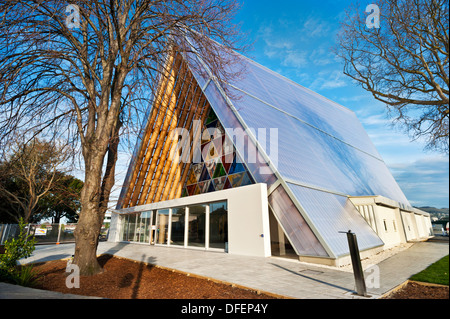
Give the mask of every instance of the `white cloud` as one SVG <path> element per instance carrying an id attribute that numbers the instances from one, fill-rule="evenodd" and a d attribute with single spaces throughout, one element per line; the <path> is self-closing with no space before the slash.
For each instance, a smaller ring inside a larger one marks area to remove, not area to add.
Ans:
<path id="1" fill-rule="evenodd" d="M 316 17 L 310 17 L 303 23 L 302 34 L 304 35 L 315 38 L 319 37 L 330 36 L 331 26 L 329 22 Z"/>
<path id="2" fill-rule="evenodd" d="M 288 50 L 283 53 L 282 53 L 284 57 L 282 63 L 283 66 L 289 67 L 300 68 L 304 67 L 308 63 L 306 55 L 306 52 L 292 50 Z"/>
<path id="3" fill-rule="evenodd" d="M 332 89 L 341 88 L 347 86 L 347 83 L 341 71 L 337 70 L 326 70 L 318 73 L 318 75 L 309 88 L 314 91 L 319 90 Z"/>

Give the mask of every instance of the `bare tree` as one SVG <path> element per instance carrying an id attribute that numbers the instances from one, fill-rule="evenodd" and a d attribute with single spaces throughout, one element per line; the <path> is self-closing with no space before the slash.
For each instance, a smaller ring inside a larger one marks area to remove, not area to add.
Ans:
<path id="1" fill-rule="evenodd" d="M 101 268 L 96 259 L 98 237 L 114 181 L 120 133 L 137 124 L 151 101 L 152 94 L 156 89 L 159 78 L 165 74 L 164 69 L 166 57 L 174 52 L 195 52 L 200 55 L 216 76 L 221 80 L 233 76 L 233 72 L 224 67 L 235 60 L 229 49 L 238 49 L 239 31 L 231 21 L 239 6 L 232 0 L 75 0 L 71 6 L 66 1 L 20 0 L 0 0 L 0 115 L 1 139 L 5 140 L 11 132 L 19 128 L 33 128 L 36 132 L 57 133 L 65 132 L 66 137 L 79 142 L 84 162 L 84 185 L 81 195 L 81 211 L 75 235 L 76 243 L 74 263 L 80 267 L 81 274 L 88 275 L 100 272 Z M 190 39 L 195 46 L 193 51 L 185 39 Z"/>
<path id="2" fill-rule="evenodd" d="M 443 152 L 448 154 L 449 122 L 449 8 L 447 0 L 381 0 L 376 2 L 379 8 L 379 27 L 373 25 L 375 16 L 378 12 L 372 11 L 369 17 L 359 5 L 351 6 L 341 24 L 341 30 L 335 50 L 344 63 L 344 73 L 353 79 L 364 89 L 372 93 L 374 98 L 386 104 L 390 115 L 396 123 L 403 125 L 414 139 L 421 137 L 425 138 L 427 142 L 426 148 Z"/>
<path id="3" fill-rule="evenodd" d="M 39 140 L 36 138 L 26 144 L 22 136 L 10 142 L 9 152 L 5 155 L 5 159 L 0 162 L 0 198 L 4 201 L 10 203 L 4 213 L 8 214 L 19 223 L 19 218 L 23 218 L 24 222 L 29 222 L 32 217 L 39 202 L 59 180 L 63 175 L 58 171 L 71 155 L 68 151 L 67 146 Z M 15 211 L 9 210 L 16 207 Z"/>

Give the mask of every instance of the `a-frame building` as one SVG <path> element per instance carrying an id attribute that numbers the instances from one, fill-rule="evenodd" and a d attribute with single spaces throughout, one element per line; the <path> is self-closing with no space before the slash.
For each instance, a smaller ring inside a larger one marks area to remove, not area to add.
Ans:
<path id="1" fill-rule="evenodd" d="M 245 68 L 244 75 L 234 82 L 226 83 L 218 81 L 198 57 L 193 57 L 203 69 L 201 73 L 193 69 L 181 53 L 167 58 L 167 64 L 136 147 L 112 221 L 110 241 L 146 242 L 152 244 L 202 249 L 217 249 L 232 253 L 265 256 L 277 255 L 333 265 L 344 263 L 349 253 L 346 236 L 339 232 L 351 230 L 357 235 L 359 247 L 363 254 L 369 255 L 402 242 L 429 237 L 431 226 L 429 215 L 412 207 L 391 174 L 360 123 L 352 111 L 309 90 L 240 55 L 240 66 Z"/>

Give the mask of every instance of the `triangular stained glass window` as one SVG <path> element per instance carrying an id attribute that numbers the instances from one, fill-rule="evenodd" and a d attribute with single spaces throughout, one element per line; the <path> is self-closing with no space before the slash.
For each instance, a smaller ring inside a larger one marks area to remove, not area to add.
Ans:
<path id="1" fill-rule="evenodd" d="M 206 193 L 208 190 L 210 182 L 209 180 L 203 182 L 200 182 L 198 185 L 200 189 L 201 194 L 202 193 Z"/>
<path id="2" fill-rule="evenodd" d="M 226 172 L 224 167 L 221 161 L 219 160 L 216 165 L 216 167 L 214 173 L 212 177 L 215 178 L 221 177 L 226 175 Z"/>
<path id="3" fill-rule="evenodd" d="M 216 166 L 217 164 L 217 160 L 211 160 L 207 162 L 205 162 L 205 165 L 207 169 L 210 176 L 211 177 L 212 177 L 215 171 Z"/>
<path id="4" fill-rule="evenodd" d="M 233 161 L 233 153 L 230 153 L 230 154 L 222 156 L 222 164 L 226 172 L 227 174 L 230 168 Z"/>
<path id="5" fill-rule="evenodd" d="M 235 154 L 233 162 L 228 172 L 229 175 L 233 174 L 243 172 L 246 170 L 242 162 L 237 154 Z"/>
<path id="6" fill-rule="evenodd" d="M 212 181 L 211 181 L 208 188 L 207 192 L 209 193 L 210 192 L 214 192 L 215 190 L 214 186 Z"/>
<path id="7" fill-rule="evenodd" d="M 241 184 L 243 180 L 245 173 L 245 172 L 243 173 L 239 173 L 231 175 L 228 177 L 230 181 L 233 188 L 241 186 Z"/>
<path id="8" fill-rule="evenodd" d="M 213 179 L 213 183 L 215 187 L 216 190 L 222 190 L 224 187 L 226 180 L 227 182 L 227 178 L 228 177 L 225 176 L 221 177 Z"/>
<path id="9" fill-rule="evenodd" d="M 232 188 L 232 186 L 228 178 L 227 179 L 224 185 L 223 189 L 226 190 L 224 189 L 228 189 Z"/>
<path id="10" fill-rule="evenodd" d="M 200 176 L 199 182 L 204 181 L 211 179 L 207 169 L 206 166 L 204 166 L 202 172 Z"/>
<path id="11" fill-rule="evenodd" d="M 193 170 L 192 169 L 189 175 L 188 182 L 187 180 L 187 185 L 191 185 L 197 183 L 198 180 L 197 180 Z"/>
<path id="12" fill-rule="evenodd" d="M 197 184 L 192 185 L 187 186 L 187 189 L 186 187 L 189 196 L 194 195 L 195 193 L 195 189 L 197 186 Z"/>
<path id="13" fill-rule="evenodd" d="M 218 119 L 215 113 L 211 107 L 207 118 L 205 122 L 207 124 L 208 124 Z"/>

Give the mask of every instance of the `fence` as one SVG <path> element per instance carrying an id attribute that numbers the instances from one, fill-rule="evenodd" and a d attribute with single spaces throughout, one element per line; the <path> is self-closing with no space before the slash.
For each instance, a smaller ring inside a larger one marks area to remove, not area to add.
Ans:
<path id="1" fill-rule="evenodd" d="M 32 235 L 36 240 L 36 244 L 52 244 L 71 243 L 75 242 L 74 232 L 77 224 L 28 224 L 26 227 L 27 233 Z M 3 245 L 9 239 L 17 237 L 19 233 L 19 228 L 17 224 L 0 224 L 0 245 Z M 99 240 L 106 240 L 108 235 L 108 228 L 109 224 L 106 224 L 101 230 Z"/>
<path id="2" fill-rule="evenodd" d="M 76 224 L 28 224 L 26 227 L 27 234 L 33 235 L 36 240 L 36 244 L 55 244 L 64 243 L 75 242 L 74 233 L 75 227 L 76 229 Z M 4 224 L 0 226 L 0 244 L 3 245 L 7 240 L 18 236 L 19 232 L 18 224 Z"/>

